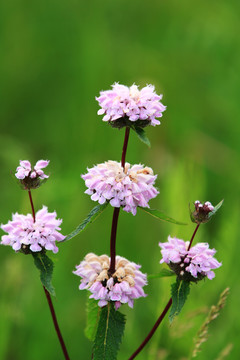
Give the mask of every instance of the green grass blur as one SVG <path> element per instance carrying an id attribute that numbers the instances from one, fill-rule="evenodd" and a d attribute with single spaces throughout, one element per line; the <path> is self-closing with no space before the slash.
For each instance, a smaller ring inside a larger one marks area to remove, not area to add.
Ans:
<path id="1" fill-rule="evenodd" d="M 213 281 L 203 281 L 192 288 L 187 304 L 178 318 L 170 327 L 166 319 L 137 360 L 187 359 L 193 348 L 193 340 L 211 305 L 216 303 L 222 290 L 229 286 L 231 290 L 226 306 L 219 317 L 210 327 L 209 341 L 203 345 L 199 360 L 216 360 L 223 349 L 234 344 L 228 359 L 239 359 L 240 348 L 239 275 L 239 189 L 240 179 L 239 104 L 240 88 L 239 84 L 240 56 L 239 37 L 240 29 L 239 16 L 240 4 L 234 0 L 218 0 L 195 2 L 189 0 L 87 1 L 74 0 L 26 1 L 13 0 L 0 2 L 0 100 L 0 120 L 1 124 L 0 143 L 1 194 L 0 221 L 5 224 L 14 212 L 25 213 L 30 212 L 27 194 L 19 189 L 11 177 L 21 158 L 35 162 L 39 159 L 51 159 L 48 171 L 51 175 L 49 181 L 32 195 L 37 209 L 44 204 L 63 218 L 62 233 L 68 234 L 81 222 L 94 205 L 84 192 L 85 187 L 80 175 L 86 168 L 109 159 L 120 160 L 124 133 L 105 124 L 97 114 L 98 107 L 95 97 L 116 81 L 127 85 L 153 83 L 158 93 L 163 93 L 163 104 L 168 105 L 160 126 L 146 129 L 152 145 L 150 150 L 131 133 L 127 159 L 131 164 L 140 162 L 152 167 L 158 175 L 157 182 L 161 194 L 151 202 L 151 207 L 156 208 L 181 221 L 188 222 L 189 226 L 178 226 L 160 222 L 140 211 L 135 216 L 121 212 L 117 240 L 117 253 L 141 264 L 144 272 L 155 273 L 160 270 L 158 241 L 166 241 L 169 234 L 188 240 L 194 228 L 189 219 L 188 205 L 197 199 L 215 204 L 224 198 L 224 205 L 212 221 L 200 227 L 196 240 L 208 242 L 217 249 L 217 259 L 223 263 Z M 61 360 L 62 356 L 37 271 L 30 256 L 15 254 L 10 247 L 1 246 L 0 251 L 0 360 Z M 91 345 L 84 336 L 86 292 L 78 290 L 79 279 L 71 273 L 87 252 L 108 253 L 112 210 L 110 206 L 91 227 L 73 240 L 62 245 L 58 254 L 54 256 L 55 268 L 53 280 L 58 297 L 54 301 L 59 322 L 72 360 L 90 360 Z M 134 311 L 123 306 L 122 311 L 127 314 L 126 329 L 118 360 L 126 360 L 138 346 L 152 326 L 168 300 L 171 278 L 159 280 L 153 278 L 146 289 L 148 298 L 136 301 Z"/>

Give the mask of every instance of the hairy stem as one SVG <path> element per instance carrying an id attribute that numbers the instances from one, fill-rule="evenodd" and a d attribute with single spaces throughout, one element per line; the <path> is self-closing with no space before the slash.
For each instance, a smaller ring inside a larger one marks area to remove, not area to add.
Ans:
<path id="1" fill-rule="evenodd" d="M 132 355 L 128 360 L 133 360 L 142 350 L 152 337 L 164 318 L 172 304 L 172 299 L 171 297 L 167 304 L 160 316 L 147 336 L 142 343 L 138 348 Z M 194 231 L 188 247 L 188 251 L 189 250 L 191 246 L 197 231 L 200 225 L 198 223 Z"/>
<path id="2" fill-rule="evenodd" d="M 62 335 L 59 327 L 55 312 L 51 297 L 49 293 L 45 287 L 43 286 L 44 291 L 47 299 L 51 314 L 55 329 L 61 346 L 64 356 L 66 360 L 70 360 L 70 358 L 67 351 Z"/>
<path id="3" fill-rule="evenodd" d="M 110 258 L 111 258 L 110 262 L 110 266 L 109 271 L 111 275 L 115 272 L 115 268 L 116 248 L 116 239 L 118 220 L 119 216 L 120 208 L 114 208 L 113 216 L 112 221 L 111 235 L 110 242 Z M 121 163 L 121 164 L 124 170 L 125 167 L 125 162 L 127 149 L 129 137 L 130 129 L 129 127 L 126 127 L 124 140 L 122 152 Z"/>
<path id="4" fill-rule="evenodd" d="M 31 191 L 32 190 L 28 190 L 28 193 L 31 206 L 33 218 L 33 222 L 35 222 L 36 218 L 35 220 L 35 212 L 32 198 Z"/>

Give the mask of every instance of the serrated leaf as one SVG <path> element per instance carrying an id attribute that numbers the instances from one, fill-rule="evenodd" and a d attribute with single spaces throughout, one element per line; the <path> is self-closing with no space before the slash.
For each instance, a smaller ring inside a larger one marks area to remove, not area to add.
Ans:
<path id="1" fill-rule="evenodd" d="M 169 277 L 177 274 L 174 274 L 176 273 L 171 270 L 167 269 L 162 269 L 158 274 L 151 274 L 146 277 L 149 279 L 160 278 L 165 277 Z"/>
<path id="2" fill-rule="evenodd" d="M 52 284 L 52 277 L 54 265 L 52 260 L 44 253 L 38 252 L 34 253 L 32 253 L 33 259 L 34 257 L 34 262 L 36 266 L 40 272 L 40 277 L 42 284 L 47 290 L 51 295 L 55 296 L 55 290 Z"/>
<path id="3" fill-rule="evenodd" d="M 152 209 L 140 207 L 138 207 L 147 213 L 160 220 L 176 224 L 181 225 L 187 225 L 187 224 L 176 220 L 168 216 L 156 209 Z"/>
<path id="4" fill-rule="evenodd" d="M 85 220 L 77 226 L 77 228 L 65 237 L 61 242 L 64 242 L 71 239 L 76 236 L 81 232 L 86 229 L 87 226 L 94 222 L 105 209 L 107 207 L 108 203 L 107 201 L 105 204 L 95 206 L 90 212 Z"/>
<path id="5" fill-rule="evenodd" d="M 172 305 L 170 310 L 169 319 L 170 323 L 172 322 L 175 316 L 179 315 L 186 301 L 188 295 L 190 291 L 190 283 L 182 280 L 177 279 L 176 283 L 172 284 L 171 288 L 172 300 Z"/>
<path id="6" fill-rule="evenodd" d="M 222 200 L 215 206 L 213 211 L 208 214 L 208 218 L 209 218 L 214 215 L 216 214 L 216 213 L 221 207 L 223 205 L 224 199 Z"/>
<path id="7" fill-rule="evenodd" d="M 86 327 L 84 331 L 86 337 L 91 341 L 93 341 L 95 337 L 97 329 L 101 309 L 98 305 L 98 301 L 91 299 L 88 298 L 87 303 L 86 309 L 87 311 L 87 323 Z"/>
<path id="8" fill-rule="evenodd" d="M 117 355 L 124 331 L 125 325 L 125 316 L 118 311 L 114 310 L 114 306 L 112 303 L 108 303 L 108 305 L 102 308 L 99 320 L 96 334 L 93 347 L 93 360 L 117 360 Z"/>
<path id="9" fill-rule="evenodd" d="M 132 129 L 134 130 L 140 140 L 144 143 L 149 147 L 151 147 L 151 144 L 146 134 L 144 129 L 140 127 L 132 125 L 131 128 Z"/>

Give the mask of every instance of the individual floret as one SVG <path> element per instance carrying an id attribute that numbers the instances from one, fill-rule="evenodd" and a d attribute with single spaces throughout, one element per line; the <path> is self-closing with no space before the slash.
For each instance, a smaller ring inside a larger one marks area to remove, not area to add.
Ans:
<path id="1" fill-rule="evenodd" d="M 66 237 L 59 232 L 62 221 L 61 219 L 56 219 L 57 212 L 49 213 L 47 207 L 43 205 L 43 208 L 36 213 L 35 223 L 31 214 L 23 215 L 17 213 L 13 214 L 11 221 L 4 225 L 2 223 L 1 228 L 9 235 L 3 235 L 1 243 L 3 245 L 10 245 L 16 251 L 21 251 L 26 253 L 33 252 L 39 252 L 45 249 L 53 251 L 53 253 L 57 253 L 58 249 L 56 245 L 56 241 L 61 241 Z"/>
<path id="2" fill-rule="evenodd" d="M 108 200 L 113 207 L 123 207 L 123 211 L 130 212 L 135 216 L 138 206 L 145 207 L 149 207 L 148 202 L 151 199 L 157 196 L 158 190 L 153 186 L 157 176 L 153 174 L 153 170 L 140 164 L 131 166 L 127 162 L 124 169 L 122 168 L 121 163 L 114 161 L 108 161 L 88 169 L 88 173 L 82 176 L 88 189 L 84 192 L 90 195 L 93 201 L 97 201 L 101 204 L 105 203 Z"/>
<path id="3" fill-rule="evenodd" d="M 81 282 L 79 288 L 80 290 L 87 289 L 92 293 L 89 297 L 98 300 L 98 305 L 101 307 L 105 306 L 110 301 L 114 302 L 116 311 L 122 304 L 127 303 L 132 309 L 135 299 L 146 296 L 143 289 L 143 286 L 147 285 L 147 281 L 146 274 L 144 274 L 139 270 L 141 266 L 129 261 L 122 257 L 116 255 L 116 262 L 115 271 L 112 275 L 109 270 L 110 266 L 110 258 L 106 255 L 98 256 L 90 252 L 79 265 L 78 265 L 73 273 L 81 277 Z"/>
<path id="4" fill-rule="evenodd" d="M 104 115 L 103 120 L 109 122 L 114 127 L 121 127 L 133 125 L 143 127 L 150 125 L 155 126 L 160 124 L 160 121 L 156 119 L 162 117 L 162 112 L 166 110 L 166 106 L 161 103 L 162 95 L 157 95 L 153 85 L 148 85 L 139 90 L 137 85 L 134 84 L 130 87 L 116 83 L 112 85 L 112 90 L 102 91 L 100 92 L 100 96 L 96 98 L 101 108 L 98 112 L 99 115 Z"/>

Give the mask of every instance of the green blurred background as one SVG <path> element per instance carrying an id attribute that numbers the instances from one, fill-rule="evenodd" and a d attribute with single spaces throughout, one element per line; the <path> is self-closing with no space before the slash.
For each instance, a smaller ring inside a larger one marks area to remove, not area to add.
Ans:
<path id="1" fill-rule="evenodd" d="M 157 242 L 166 241 L 169 234 L 188 240 L 195 226 L 189 222 L 188 205 L 197 199 L 215 204 L 224 198 L 224 206 L 210 223 L 200 227 L 196 240 L 208 242 L 217 249 L 217 259 L 223 263 L 213 281 L 206 280 L 193 287 L 184 310 L 171 327 L 166 319 L 150 343 L 138 357 L 138 360 L 187 359 L 193 348 L 193 340 L 211 305 L 216 303 L 222 290 L 230 285 L 231 291 L 226 306 L 217 320 L 210 326 L 210 337 L 198 359 L 218 359 L 222 350 L 232 344 L 229 359 L 239 359 L 240 350 L 239 273 L 239 185 L 240 181 L 239 162 L 240 157 L 239 129 L 239 68 L 240 58 L 239 37 L 240 29 L 239 16 L 240 4 L 234 0 L 218 0 L 195 2 L 188 0 L 111 1 L 45 0 L 40 1 L 14 0 L 0 2 L 0 97 L 1 101 L 0 112 L 1 126 L 0 145 L 1 193 L 0 221 L 5 224 L 14 212 L 26 213 L 30 211 L 27 194 L 19 189 L 11 177 L 20 159 L 28 159 L 34 163 L 39 159 L 50 159 L 50 164 L 46 172 L 51 174 L 49 181 L 32 195 L 37 210 L 44 204 L 63 218 L 62 233 L 68 234 L 81 222 L 94 205 L 84 192 L 85 187 L 80 175 L 86 168 L 109 159 L 120 160 L 124 133 L 105 124 L 97 114 L 98 107 L 95 97 L 116 81 L 127 85 L 152 83 L 163 96 L 163 103 L 168 107 L 159 126 L 145 129 L 153 146 L 149 149 L 131 133 L 126 160 L 132 163 L 143 163 L 153 168 L 158 177 L 159 196 L 151 202 L 151 207 L 159 209 L 178 220 L 188 222 L 188 226 L 178 226 L 160 222 L 139 210 L 136 217 L 121 211 L 117 241 L 117 253 L 141 264 L 143 272 L 154 273 L 159 271 L 160 250 Z M 0 250 L 0 360 L 59 360 L 63 358 L 52 323 L 37 271 L 30 256 L 15 254 L 11 248 L 2 246 Z M 84 336 L 86 292 L 78 290 L 79 280 L 72 271 L 88 252 L 109 253 L 109 244 L 112 210 L 110 206 L 88 230 L 71 241 L 60 246 L 59 254 L 51 257 L 56 261 L 53 281 L 58 296 L 54 302 L 62 331 L 72 360 L 79 359 L 90 359 L 91 345 Z M 126 360 L 138 346 L 152 326 L 168 300 L 171 279 L 151 280 L 146 290 L 148 297 L 137 301 L 133 310 L 121 307 L 128 319 L 118 360 Z"/>

